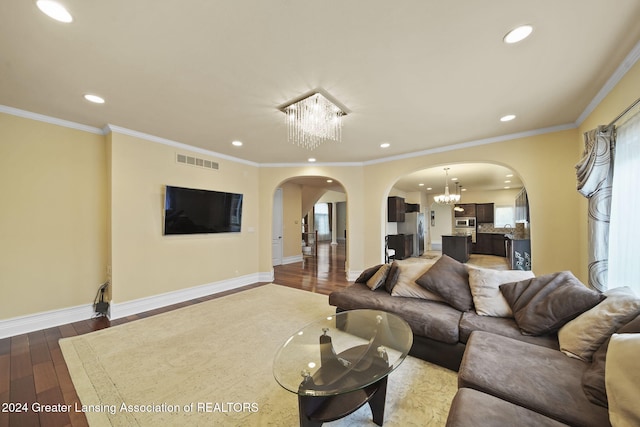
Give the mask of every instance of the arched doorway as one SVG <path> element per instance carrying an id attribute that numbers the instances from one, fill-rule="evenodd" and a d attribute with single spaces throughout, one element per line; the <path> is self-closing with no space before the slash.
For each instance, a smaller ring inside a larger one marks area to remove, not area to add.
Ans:
<path id="1" fill-rule="evenodd" d="M 425 244 L 425 251 L 442 251 L 442 236 L 466 234 L 472 235 L 473 253 L 505 257 L 512 268 L 531 269 L 530 230 L 531 226 L 525 187 L 517 172 L 503 165 L 488 163 L 460 163 L 435 166 L 412 172 L 400 178 L 392 187 L 389 196 L 402 197 L 410 204 L 418 204 L 426 219 Z M 460 201 L 450 204 L 442 204 L 434 201 L 434 197 L 445 192 L 445 186 L 449 187 L 449 193 L 460 195 Z M 388 221 L 387 226 L 387 236 L 398 231 L 398 225 Z M 457 205 L 459 211 L 453 210 Z"/>
<path id="2" fill-rule="evenodd" d="M 282 263 L 273 265 L 275 282 L 282 284 L 288 280 L 296 281 L 297 287 L 301 283 L 303 288 L 320 292 L 331 291 L 328 287 L 330 282 L 342 283 L 346 278 L 345 259 L 347 240 L 347 197 L 345 187 L 336 180 L 326 176 L 301 176 L 288 179 L 279 184 L 274 197 L 274 221 L 282 221 L 281 224 L 273 224 L 273 230 L 282 229 Z M 275 214 L 279 209 L 275 204 L 279 192 L 281 196 L 281 215 Z"/>

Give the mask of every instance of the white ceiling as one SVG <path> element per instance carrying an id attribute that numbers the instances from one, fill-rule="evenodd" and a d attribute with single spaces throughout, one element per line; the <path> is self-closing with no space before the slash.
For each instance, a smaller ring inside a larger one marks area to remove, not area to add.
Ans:
<path id="1" fill-rule="evenodd" d="M 257 163 L 300 163 L 313 156 L 320 162 L 362 162 L 510 134 L 574 123 L 640 39 L 640 0 L 592 0 L 482 1 L 406 0 L 399 2 L 376 0 L 240 0 L 228 1 L 108 0 L 62 0 L 76 20 L 70 24 L 55 22 L 38 11 L 33 0 L 1 0 L 0 5 L 0 104 L 98 128 L 110 124 Z M 351 111 L 344 119 L 343 143 L 327 143 L 312 152 L 288 143 L 283 114 L 276 107 L 314 88 L 323 88 Z M 501 41 L 507 31 L 525 22 L 534 25 L 534 34 L 519 45 L 506 45 Z M 107 104 L 93 105 L 83 99 L 85 92 L 104 96 Z M 498 119 L 509 112 L 518 115 L 514 121 L 502 124 Z M 241 148 L 230 145 L 234 139 L 245 143 Z M 378 147 L 383 141 L 392 144 L 387 150 Z"/>
<path id="2" fill-rule="evenodd" d="M 523 189 L 523 184 L 517 173 L 503 166 L 485 163 L 465 163 L 449 165 L 421 170 L 407 175 L 397 181 L 393 188 L 406 192 L 414 192 L 418 191 L 430 194 L 443 194 L 445 185 L 445 168 L 449 168 L 448 173 L 448 182 L 450 194 L 456 191 L 456 182 L 459 186 L 458 191 L 463 195 L 464 191 L 481 192 L 509 189 Z"/>

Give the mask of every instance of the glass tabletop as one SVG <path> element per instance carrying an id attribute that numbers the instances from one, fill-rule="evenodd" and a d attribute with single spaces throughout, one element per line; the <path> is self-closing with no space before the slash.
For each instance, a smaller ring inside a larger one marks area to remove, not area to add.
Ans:
<path id="1" fill-rule="evenodd" d="M 363 388 L 385 377 L 402 363 L 412 345 L 413 337 L 410 327 L 404 320 L 393 314 L 376 310 L 351 310 L 321 319 L 306 326 L 295 333 L 280 347 L 275 356 L 273 370 L 275 378 L 282 387 L 298 395 L 321 396 L 338 395 Z"/>

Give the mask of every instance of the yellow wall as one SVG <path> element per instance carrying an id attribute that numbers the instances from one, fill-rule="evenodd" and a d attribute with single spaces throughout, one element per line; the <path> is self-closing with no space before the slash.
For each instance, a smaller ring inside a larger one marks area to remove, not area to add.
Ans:
<path id="1" fill-rule="evenodd" d="M 323 166 L 259 167 L 212 157 L 221 165 L 217 172 L 175 163 L 175 153 L 181 149 L 117 133 L 104 136 L 0 113 L 0 185 L 2 189 L 0 216 L 0 320 L 92 303 L 97 288 L 106 278 L 108 265 L 113 267 L 113 301 L 118 303 L 249 275 L 271 271 L 271 230 L 273 196 L 275 189 L 288 179 L 299 176 L 322 176 L 339 181 L 345 188 L 347 200 L 347 270 L 353 274 L 382 260 L 386 219 L 386 199 L 394 183 L 402 176 L 420 169 L 454 163 L 485 162 L 501 164 L 515 170 L 523 180 L 530 198 L 533 266 L 536 275 L 559 270 L 571 270 L 586 283 L 586 201 L 575 191 L 575 166 L 583 149 L 582 133 L 600 124 L 607 124 L 640 95 L 640 64 L 635 65 L 578 128 L 485 145 L 360 166 Z M 244 193 L 243 232 L 236 234 L 162 237 L 162 187 L 167 184 Z"/>
<path id="2" fill-rule="evenodd" d="M 113 283 L 113 301 L 119 303 L 256 273 L 258 269 L 258 217 L 257 168 L 204 155 L 118 133 L 111 133 L 111 251 Z M 170 185 L 244 194 L 243 203 L 242 232 L 198 235 L 163 236 L 164 185 Z M 176 163 L 176 152 L 216 161 L 220 164 L 217 171 Z"/>
<path id="3" fill-rule="evenodd" d="M 92 303 L 98 288 L 106 279 L 107 245 L 106 151 L 103 136 L 0 113 L 0 291 L 0 319 L 3 319 Z"/>

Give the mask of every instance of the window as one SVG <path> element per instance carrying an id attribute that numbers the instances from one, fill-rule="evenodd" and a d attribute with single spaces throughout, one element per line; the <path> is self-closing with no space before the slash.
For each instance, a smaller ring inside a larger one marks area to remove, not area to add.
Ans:
<path id="1" fill-rule="evenodd" d="M 499 228 L 503 227 L 507 225 L 514 227 L 515 218 L 514 213 L 514 206 L 496 206 L 494 214 L 494 227 Z"/>
<path id="2" fill-rule="evenodd" d="M 315 205 L 314 212 L 314 220 L 315 228 L 318 233 L 318 241 L 322 241 L 331 240 L 331 233 L 329 219 L 329 207 L 327 203 L 319 203 Z"/>
<path id="3" fill-rule="evenodd" d="M 637 255 L 640 251 L 640 226 L 637 220 L 640 209 L 640 196 L 637 190 L 637 186 L 640 181 L 640 113 L 636 113 L 625 123 L 618 127 L 617 132 L 612 190 L 609 246 L 608 277 L 607 284 L 608 288 L 627 286 L 633 290 L 636 296 L 640 296 L 640 270 L 637 260 Z"/>

